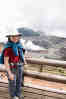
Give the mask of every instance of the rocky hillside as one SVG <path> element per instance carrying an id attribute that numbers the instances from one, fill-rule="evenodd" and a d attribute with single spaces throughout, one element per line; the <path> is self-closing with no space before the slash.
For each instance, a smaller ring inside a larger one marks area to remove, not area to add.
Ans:
<path id="1" fill-rule="evenodd" d="M 23 37 L 26 41 L 31 40 L 33 44 L 37 45 L 46 49 L 48 49 L 48 53 L 49 52 L 47 56 L 45 57 L 50 58 L 59 59 L 66 60 L 66 38 L 62 38 L 54 36 L 47 36 L 43 33 L 40 31 L 35 32 L 34 30 L 26 28 L 20 28 L 17 30 L 21 33 L 23 33 Z"/>
<path id="2" fill-rule="evenodd" d="M 40 32 L 36 32 L 33 30 L 29 28 L 18 28 L 18 31 L 23 34 L 23 36 L 27 37 L 26 36 L 28 37 L 31 36 L 40 36 Z"/>
<path id="3" fill-rule="evenodd" d="M 48 53 L 49 52 L 47 56 L 46 57 L 46 58 L 57 59 L 66 60 L 66 39 L 65 38 L 61 38 L 53 36 L 39 35 L 41 36 L 39 36 L 35 37 L 37 36 L 33 37 L 27 37 L 24 39 L 28 40 L 29 39 L 36 45 L 38 45 L 45 48 L 46 49 L 48 49 Z"/>

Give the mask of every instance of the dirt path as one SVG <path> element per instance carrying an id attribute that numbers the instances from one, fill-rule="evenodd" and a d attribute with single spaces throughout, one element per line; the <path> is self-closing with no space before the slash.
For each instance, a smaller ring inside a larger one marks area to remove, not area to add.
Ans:
<path id="1" fill-rule="evenodd" d="M 44 80 L 37 79 L 29 77 L 25 76 L 27 77 L 24 77 L 24 83 L 26 83 L 39 86 L 43 87 L 47 87 L 57 89 L 66 91 L 66 84 L 55 82 Z"/>

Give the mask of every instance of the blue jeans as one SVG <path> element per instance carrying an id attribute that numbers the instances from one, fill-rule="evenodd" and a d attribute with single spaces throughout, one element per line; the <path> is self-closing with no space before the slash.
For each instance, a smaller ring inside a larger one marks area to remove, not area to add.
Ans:
<path id="1" fill-rule="evenodd" d="M 17 67 L 18 68 L 14 70 L 14 69 L 11 70 L 14 75 L 14 80 L 10 80 L 8 75 L 8 85 L 9 93 L 11 97 L 18 96 L 18 98 L 21 94 L 21 89 L 22 85 L 21 87 L 22 83 L 22 71 L 23 73 L 22 68 L 23 66 L 22 65 L 18 65 Z"/>

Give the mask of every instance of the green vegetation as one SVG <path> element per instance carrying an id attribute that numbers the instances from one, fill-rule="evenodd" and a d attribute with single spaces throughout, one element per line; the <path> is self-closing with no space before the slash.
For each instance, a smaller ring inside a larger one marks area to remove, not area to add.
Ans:
<path id="1" fill-rule="evenodd" d="M 41 66 L 37 64 L 29 64 L 25 70 L 34 71 L 34 72 L 44 72 L 44 73 L 56 74 L 56 75 L 63 75 L 63 76 L 66 76 L 66 68 L 63 68 L 63 67 L 54 67 L 54 66 L 48 66 L 48 65 L 44 65 L 44 66 L 43 65 L 41 70 Z M 42 70 L 42 71 L 41 71 Z"/>

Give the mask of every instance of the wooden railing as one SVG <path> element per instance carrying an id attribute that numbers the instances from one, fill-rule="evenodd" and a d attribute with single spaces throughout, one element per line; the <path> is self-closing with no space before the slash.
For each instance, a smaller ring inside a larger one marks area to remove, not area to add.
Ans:
<path id="1" fill-rule="evenodd" d="M 29 58 L 30 59 L 26 59 L 28 64 L 32 64 L 31 65 L 29 68 L 29 65 L 25 67 L 27 68 L 25 72 L 24 72 L 27 77 L 27 75 L 34 78 L 45 79 L 51 81 L 59 82 L 64 83 L 66 83 L 66 77 L 64 76 L 59 75 L 61 74 L 57 75 L 55 74 L 42 72 L 45 67 L 50 66 L 54 68 L 55 67 L 56 68 L 60 67 L 61 68 L 66 69 L 66 61 L 61 61 L 55 60 L 45 59 L 39 60 L 41 59 L 37 59 L 33 58 L 35 59 Z M 26 84 L 28 85 L 25 85 L 24 90 L 25 96 L 26 98 L 24 99 L 30 99 L 28 98 L 35 99 L 66 99 L 66 91 L 62 90 L 64 91 L 61 90 L 58 90 L 57 88 L 57 90 L 53 88 L 43 87 L 38 86 L 34 86 L 30 84 L 31 85 Z M 36 71 L 34 68 L 35 71 L 30 71 L 32 70 L 29 71 L 30 67 L 36 68 L 39 68 L 36 73 Z"/>
<path id="2" fill-rule="evenodd" d="M 56 81 L 66 83 L 66 76 L 60 75 L 61 74 L 58 75 L 50 73 L 44 72 L 42 72 L 45 67 L 49 68 L 47 67 L 50 66 L 52 67 L 50 68 L 54 67 L 52 68 L 56 67 L 57 69 L 59 67 L 64 69 L 65 71 L 66 67 L 66 61 L 53 60 L 49 59 L 42 59 L 44 60 L 37 59 L 33 58 L 35 59 L 29 58 L 26 59 L 26 60 L 28 64 L 24 67 L 26 68 L 24 71 L 24 75 L 26 75 L 34 77 L 41 79 L 43 79 L 52 80 L 58 82 Z M 0 71 L 6 71 L 4 66 L 1 67 L 0 65 Z M 29 72 L 30 67 L 31 68 L 35 68 L 33 69 L 35 70 L 36 66 L 38 70 L 36 71 L 34 71 L 30 70 Z M 29 63 L 31 65 L 29 68 Z M 33 66 L 32 67 L 32 65 L 33 65 Z"/>
<path id="3" fill-rule="evenodd" d="M 66 61 L 57 60 L 47 59 L 42 59 L 38 58 L 40 59 L 34 58 L 26 58 L 27 63 L 34 64 L 47 65 L 55 66 L 56 67 L 60 67 L 58 66 L 66 68 Z"/>
<path id="4" fill-rule="evenodd" d="M 66 69 L 66 61 L 60 61 L 47 59 L 39 60 L 41 59 L 37 59 L 33 58 L 35 59 L 29 58 L 26 59 L 26 60 L 28 64 L 26 65 L 25 66 L 26 69 L 24 71 L 24 75 L 30 77 L 32 77 L 38 79 L 43 79 L 44 80 L 45 79 L 49 81 L 49 80 L 52 81 L 64 83 L 66 83 L 66 77 L 64 76 L 54 74 L 46 73 L 42 72 L 42 70 L 43 70 L 45 66 L 58 67 L 60 67 Z M 28 98 L 35 99 L 66 99 L 66 91 L 62 90 L 57 90 L 52 88 L 44 87 L 37 86 L 33 85 L 25 84 L 24 89 L 24 93 L 25 99 L 30 99 Z M 8 83 L 3 82 L 5 83 L 0 82 L 0 93 L 1 99 L 7 99 L 5 98 L 9 97 L 6 89 L 8 89 L 7 84 Z M 36 72 L 37 71 L 29 71 L 29 63 L 32 67 L 33 64 L 33 68 L 36 68 L 36 64 L 38 69 L 39 68 L 40 69 Z M 6 72 L 5 67 L 3 66 L 1 67 L 0 68 L 0 72 Z M 4 97 L 3 95 L 3 91 L 5 95 Z"/>
<path id="5" fill-rule="evenodd" d="M 36 77 L 42 79 L 52 80 L 57 82 L 58 81 L 58 82 L 63 82 L 63 83 L 66 83 L 66 76 L 65 75 L 63 75 L 63 70 L 65 71 L 66 70 L 66 61 L 60 61 L 60 60 L 43 59 L 43 60 L 40 60 L 40 59 L 35 59 L 36 58 L 32 59 L 32 58 L 26 59 L 28 64 L 31 64 L 31 66 L 29 67 L 29 65 L 28 66 L 26 66 L 26 71 L 25 71 L 25 75 L 29 75 L 30 76 Z M 57 74 L 56 73 L 54 74 L 54 73 L 43 72 L 43 69 L 45 69 L 45 68 L 52 68 L 52 69 L 55 69 L 58 68 L 60 72 L 61 71 L 62 73 L 60 74 L 59 73 Z M 30 70 L 29 72 L 29 69 L 32 68 L 34 69 L 33 71 Z M 37 71 L 35 70 L 35 68 L 37 68 Z M 62 67 L 62 70 L 61 70 Z M 49 66 L 49 67 L 48 66 Z M 35 71 L 34 71 L 35 70 Z M 62 74 L 62 75 L 61 75 Z"/>

